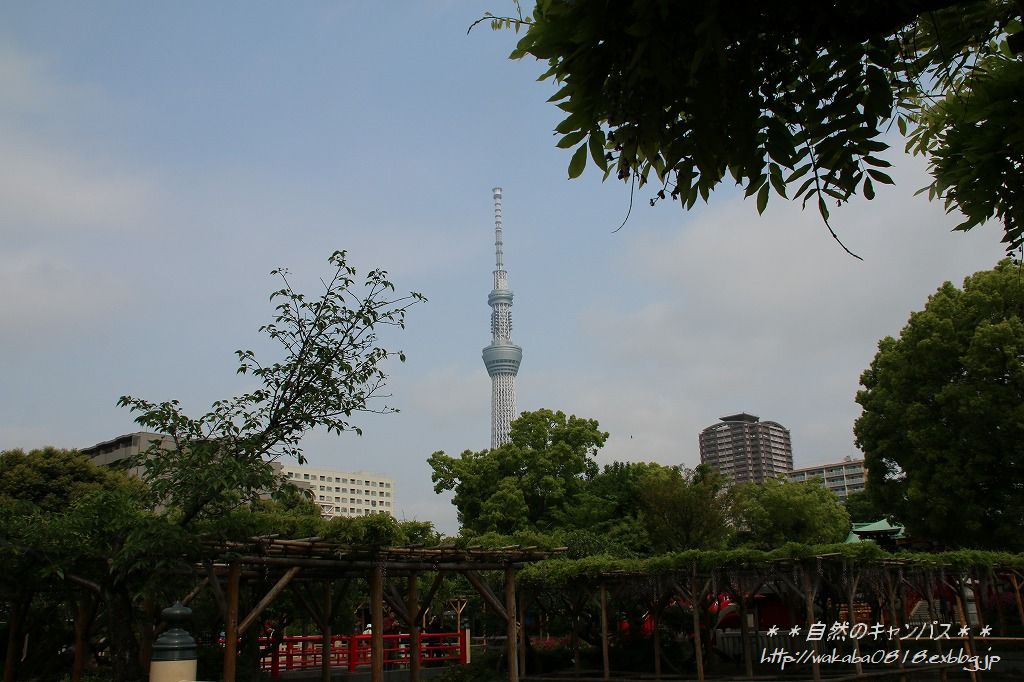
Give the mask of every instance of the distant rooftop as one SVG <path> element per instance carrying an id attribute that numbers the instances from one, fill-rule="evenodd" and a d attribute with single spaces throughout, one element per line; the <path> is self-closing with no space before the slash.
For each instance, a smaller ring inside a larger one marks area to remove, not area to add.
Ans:
<path id="1" fill-rule="evenodd" d="M 720 417 L 720 420 L 724 422 L 748 422 L 752 423 L 757 422 L 761 419 L 756 416 L 743 412 L 737 414 Z"/>

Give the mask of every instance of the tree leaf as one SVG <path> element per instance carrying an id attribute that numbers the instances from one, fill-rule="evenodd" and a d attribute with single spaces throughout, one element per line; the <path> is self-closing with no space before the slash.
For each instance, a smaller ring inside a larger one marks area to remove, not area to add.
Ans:
<path id="1" fill-rule="evenodd" d="M 582 143 L 574 153 L 571 159 L 568 170 L 568 175 L 570 179 L 575 179 L 581 175 L 586 165 L 587 145 Z"/>
<path id="2" fill-rule="evenodd" d="M 767 206 L 768 202 L 770 185 L 767 183 L 762 186 L 757 195 L 757 209 L 759 214 L 763 214 Z"/>

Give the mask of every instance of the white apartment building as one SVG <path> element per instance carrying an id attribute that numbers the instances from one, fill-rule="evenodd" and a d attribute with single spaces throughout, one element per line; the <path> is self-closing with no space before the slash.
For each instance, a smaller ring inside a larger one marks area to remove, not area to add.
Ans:
<path id="1" fill-rule="evenodd" d="M 308 487 L 324 518 L 363 516 L 376 513 L 387 513 L 394 516 L 394 500 L 395 486 L 393 480 L 380 474 L 360 471 L 350 472 L 304 466 L 289 462 L 282 464 L 282 474 L 291 482 L 302 488 Z"/>
<path id="2" fill-rule="evenodd" d="M 811 466 L 793 470 L 787 474 L 789 480 L 797 482 L 818 478 L 825 487 L 835 493 L 841 502 L 845 502 L 849 494 L 864 490 L 867 475 L 863 459 L 854 459 L 848 456 L 841 462 Z"/>

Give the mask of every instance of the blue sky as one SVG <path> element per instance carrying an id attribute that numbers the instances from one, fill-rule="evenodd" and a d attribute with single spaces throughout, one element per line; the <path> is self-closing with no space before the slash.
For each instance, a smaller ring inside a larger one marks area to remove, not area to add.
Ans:
<path id="1" fill-rule="evenodd" d="M 554 86 L 536 81 L 543 64 L 508 61 L 515 34 L 467 26 L 486 11 L 509 12 L 511 2 L 429 2 L 5 3 L 0 12 L 0 447 L 86 446 L 136 429 L 128 413 L 114 404 L 125 393 L 156 400 L 179 398 L 192 413 L 248 387 L 235 373 L 234 349 L 263 347 L 255 330 L 270 317 L 271 269 L 287 266 L 300 286 L 312 290 L 332 251 L 344 247 L 361 270 L 383 266 L 398 286 L 430 298 L 410 313 L 406 330 L 387 339 L 409 359 L 392 367 L 393 416 L 365 415 L 363 437 L 310 434 L 305 453 L 315 465 L 379 471 L 397 479 L 397 514 L 456 530 L 454 508 L 432 491 L 426 459 L 435 450 L 483 449 L 489 441 L 489 382 L 479 354 L 489 340 L 488 294 L 493 266 L 492 186 L 503 186 L 506 264 L 515 294 L 513 339 L 525 349 L 518 382 L 519 410 L 547 407 L 597 419 L 612 435 L 599 460 L 645 460 L 692 466 L 698 462 L 697 432 L 724 414 L 746 410 L 791 428 L 797 466 L 855 456 L 852 433 L 859 373 L 870 363 L 879 337 L 895 333 L 939 284 L 994 265 L 1002 253 L 994 225 L 966 235 L 949 233 L 958 220 L 913 192 L 927 182 L 923 162 L 891 150 L 898 186 L 834 212 L 835 226 L 864 263 L 848 257 L 833 243 L 814 212 L 774 200 L 763 217 L 729 187 L 688 213 L 669 203 L 651 209 L 640 191 L 628 225 L 613 235 L 628 208 L 628 188 L 589 169 L 580 180 L 567 181 L 568 152 L 554 147 L 560 111 L 547 102 Z"/>

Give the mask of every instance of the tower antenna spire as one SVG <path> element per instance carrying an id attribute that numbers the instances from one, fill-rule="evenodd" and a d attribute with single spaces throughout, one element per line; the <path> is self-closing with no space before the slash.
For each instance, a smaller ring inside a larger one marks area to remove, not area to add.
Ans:
<path id="1" fill-rule="evenodd" d="M 515 380 L 522 357 L 522 349 L 511 342 L 511 311 L 513 292 L 508 288 L 507 273 L 504 269 L 503 256 L 502 189 L 496 186 L 493 190 L 495 225 L 495 265 L 493 288 L 488 297 L 488 303 L 492 309 L 491 316 L 492 342 L 482 350 L 483 361 L 492 380 L 492 414 L 491 447 L 493 449 L 509 442 L 510 426 L 516 412 Z"/>
<path id="2" fill-rule="evenodd" d="M 504 269 L 503 264 L 503 253 L 502 198 L 502 188 L 498 187 L 493 189 L 494 207 L 495 233 L 496 269 L 500 271 Z"/>

